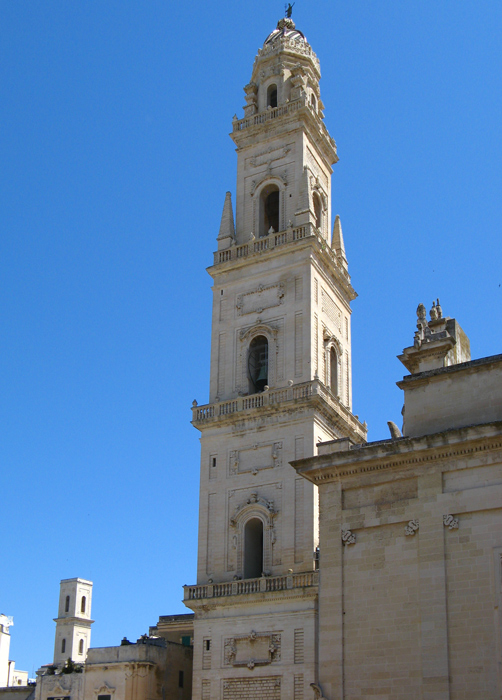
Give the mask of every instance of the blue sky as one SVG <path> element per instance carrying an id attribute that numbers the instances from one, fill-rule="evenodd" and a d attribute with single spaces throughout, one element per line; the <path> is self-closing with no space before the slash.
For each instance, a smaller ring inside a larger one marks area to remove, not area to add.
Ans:
<path id="1" fill-rule="evenodd" d="M 195 581 L 199 452 L 198 433 L 189 425 L 191 401 L 207 401 L 209 376 L 210 278 L 204 270 L 211 262 L 226 189 L 235 192 L 236 156 L 229 135 L 233 113 L 241 114 L 254 56 L 283 13 L 283 2 L 132 2 L 128 0 L 16 2 L 0 2 L 0 225 L 0 421 L 0 467 L 2 476 L 0 612 L 14 616 L 10 656 L 29 673 L 52 659 L 59 579 L 80 576 L 94 581 L 92 646 L 116 645 L 124 635 L 134 640 L 163 614 L 183 612 L 181 585 Z M 293 17 L 320 58 L 326 125 L 337 142 L 340 160 L 333 176 L 333 213 L 341 216 L 352 281 L 360 297 L 352 304 L 354 412 L 368 422 L 371 440 L 387 437 L 387 419 L 400 423 L 401 395 L 395 384 L 405 373 L 395 356 L 413 340 L 416 304 L 440 297 L 444 313 L 456 318 L 470 338 L 473 358 L 501 352 L 502 92 L 502 3 L 480 0 L 362 1 L 297 0 Z"/>

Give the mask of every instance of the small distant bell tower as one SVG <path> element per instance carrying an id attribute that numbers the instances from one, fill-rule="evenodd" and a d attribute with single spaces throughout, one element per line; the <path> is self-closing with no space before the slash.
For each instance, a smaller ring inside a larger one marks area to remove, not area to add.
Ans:
<path id="1" fill-rule="evenodd" d="M 54 654 L 54 665 L 63 665 L 69 657 L 76 663 L 84 663 L 90 643 L 92 619 L 91 614 L 92 592 L 93 582 L 79 578 L 61 580 L 59 602 L 58 616 L 55 620 L 56 624 L 56 632 Z"/>

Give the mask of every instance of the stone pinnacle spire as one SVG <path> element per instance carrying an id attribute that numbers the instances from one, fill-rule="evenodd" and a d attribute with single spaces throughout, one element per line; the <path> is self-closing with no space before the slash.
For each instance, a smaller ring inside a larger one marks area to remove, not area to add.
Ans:
<path id="1" fill-rule="evenodd" d="M 218 241 L 222 241 L 225 239 L 235 240 L 235 234 L 234 221 L 231 197 L 231 193 L 227 191 L 225 198 L 218 237 L 217 238 Z M 230 241 L 226 242 L 230 244 Z"/>
<path id="2" fill-rule="evenodd" d="M 337 215 L 334 222 L 332 240 L 332 248 L 338 257 L 339 256 L 341 258 L 343 266 L 346 268 L 348 266 L 346 257 L 341 223 L 339 215 Z"/>

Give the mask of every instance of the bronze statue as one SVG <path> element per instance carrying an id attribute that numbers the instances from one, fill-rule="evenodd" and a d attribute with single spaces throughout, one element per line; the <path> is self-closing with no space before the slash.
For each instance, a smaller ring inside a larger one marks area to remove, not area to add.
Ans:
<path id="1" fill-rule="evenodd" d="M 285 5 L 285 14 L 287 18 L 291 18 L 292 14 L 292 10 L 295 3 L 291 4 L 292 3 L 287 3 L 289 4 Z"/>

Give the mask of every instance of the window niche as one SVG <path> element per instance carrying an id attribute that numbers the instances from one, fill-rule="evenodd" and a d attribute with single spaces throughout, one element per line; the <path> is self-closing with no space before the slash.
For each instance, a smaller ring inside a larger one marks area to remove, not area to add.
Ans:
<path id="1" fill-rule="evenodd" d="M 78 650 L 79 655 L 83 655 L 84 651 L 84 640 L 80 638 Z"/>
<path id="2" fill-rule="evenodd" d="M 331 347 L 329 351 L 330 378 L 330 384 L 329 384 L 331 392 L 336 396 L 339 394 L 338 389 L 338 357 L 334 347 Z"/>
<path id="3" fill-rule="evenodd" d="M 236 508 L 230 522 L 232 548 L 236 555 L 236 559 L 231 557 L 237 576 L 247 579 L 252 578 L 260 578 L 262 574 L 269 575 L 275 556 L 273 552 L 276 540 L 275 519 L 278 513 L 272 500 L 268 500 L 252 492 L 249 497 Z"/>
<path id="4" fill-rule="evenodd" d="M 248 356 L 248 367 L 249 389 L 250 394 L 263 392 L 264 388 L 268 385 L 268 374 L 269 366 L 268 359 L 269 351 L 267 338 L 262 335 L 255 336 L 249 345 Z"/>
<path id="5" fill-rule="evenodd" d="M 81 601 L 81 613 L 85 613 L 86 611 L 86 597 L 84 596 L 82 596 Z"/>
<path id="6" fill-rule="evenodd" d="M 314 191 L 313 198 L 314 211 L 315 223 L 315 227 L 322 233 L 322 204 L 321 199 L 318 193 Z"/>
<path id="7" fill-rule="evenodd" d="M 324 334 L 324 360 L 325 384 L 334 396 L 339 399 L 342 393 L 342 368 L 341 364 L 343 355 L 343 350 L 338 340 L 325 329 Z"/>
<path id="8" fill-rule="evenodd" d="M 69 612 L 70 604 L 70 597 L 71 596 L 67 595 L 65 601 L 65 612 Z"/>
<path id="9" fill-rule="evenodd" d="M 270 184 L 263 188 L 260 194 L 259 205 L 259 237 L 263 237 L 268 235 L 272 232 L 271 229 L 275 232 L 279 231 L 280 213 L 280 194 L 279 187 L 274 184 Z"/>
<path id="10" fill-rule="evenodd" d="M 282 361 L 282 353 L 278 347 L 278 337 L 282 335 L 279 326 L 261 322 L 240 330 L 238 336 L 240 342 L 237 358 L 236 379 L 237 377 L 236 389 L 244 395 L 258 393 L 264 391 L 266 386 L 273 387 L 277 379 L 278 363 Z"/>
<path id="11" fill-rule="evenodd" d="M 270 84 L 267 90 L 267 108 L 276 108 L 278 104 L 277 97 L 278 93 L 277 92 L 277 84 Z"/>
<path id="12" fill-rule="evenodd" d="M 244 578 L 259 578 L 264 570 L 263 561 L 263 523 L 260 518 L 254 517 L 247 521 L 244 528 Z"/>

